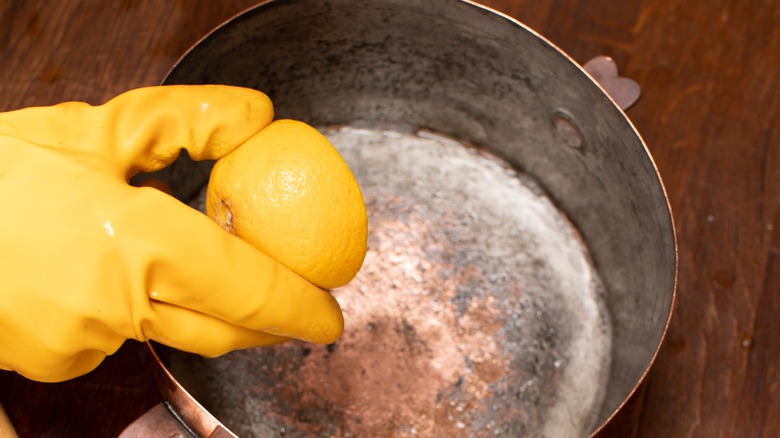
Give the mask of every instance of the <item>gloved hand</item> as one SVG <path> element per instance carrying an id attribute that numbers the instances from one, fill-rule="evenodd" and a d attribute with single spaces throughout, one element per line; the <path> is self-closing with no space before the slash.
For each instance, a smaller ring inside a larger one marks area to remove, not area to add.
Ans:
<path id="1" fill-rule="evenodd" d="M 134 173 L 159 170 L 174 160 L 183 147 L 194 160 L 219 159 L 271 122 L 274 113 L 269 98 L 257 91 L 227 86 L 169 86 L 144 88 L 127 92 L 99 107 L 77 102 L 0 113 L 0 267 L 0 368 L 13 370 L 33 380 L 60 381 L 88 373 L 127 339 L 155 340 L 182 350 L 213 357 L 235 349 L 275 343 L 292 337 L 327 344 L 336 340 L 344 327 L 342 315 L 336 299 L 224 230 L 202 214 L 158 190 L 147 187 L 131 187 L 127 182 Z"/>

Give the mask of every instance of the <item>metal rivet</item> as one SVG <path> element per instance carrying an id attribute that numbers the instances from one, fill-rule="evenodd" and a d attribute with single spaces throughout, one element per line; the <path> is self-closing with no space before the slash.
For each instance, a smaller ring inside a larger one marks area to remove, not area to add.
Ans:
<path id="1" fill-rule="evenodd" d="M 568 115 L 559 112 L 553 115 L 552 121 L 560 138 L 569 146 L 575 148 L 580 149 L 583 144 L 583 139 L 580 131 Z"/>

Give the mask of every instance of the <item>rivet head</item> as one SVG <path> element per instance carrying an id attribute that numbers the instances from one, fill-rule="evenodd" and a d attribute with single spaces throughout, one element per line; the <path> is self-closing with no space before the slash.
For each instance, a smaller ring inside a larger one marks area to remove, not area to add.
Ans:
<path id="1" fill-rule="evenodd" d="M 559 113 L 553 114 L 552 121 L 559 137 L 563 142 L 569 146 L 577 149 L 581 149 L 583 144 L 583 139 L 579 129 L 567 114 Z"/>

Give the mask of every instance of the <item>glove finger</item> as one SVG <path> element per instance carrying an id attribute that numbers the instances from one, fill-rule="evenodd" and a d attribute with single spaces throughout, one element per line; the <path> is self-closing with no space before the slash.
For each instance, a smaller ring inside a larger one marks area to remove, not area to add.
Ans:
<path id="1" fill-rule="evenodd" d="M 177 349 L 209 357 L 216 357 L 233 350 L 243 349 L 251 347 L 272 345 L 289 340 L 288 338 L 276 336 L 234 325 L 208 315 L 166 303 L 152 301 L 151 305 L 153 316 L 152 320 L 144 321 L 143 332 L 148 338 Z"/>
<path id="2" fill-rule="evenodd" d="M 38 356 L 31 360 L 26 360 L 19 358 L 12 359 L 15 363 L 8 365 L 0 363 L 0 370 L 13 370 L 28 379 L 43 382 L 60 382 L 84 375 L 93 370 L 105 359 L 107 353 L 94 349 L 85 349 L 66 356 L 57 356 L 53 355 L 43 356 Z"/>
<path id="3" fill-rule="evenodd" d="M 339 304 L 331 294 L 315 286 L 242 240 L 226 232 L 203 214 L 152 188 L 127 188 L 136 198 L 138 215 L 133 215 L 123 227 L 135 238 L 141 238 L 148 247 L 147 288 L 151 299 L 200 312 L 251 330 L 324 344 L 333 343 L 343 331 L 343 318 Z M 148 216 L 150 212 L 165 220 L 139 221 L 131 218 Z M 123 233 L 115 225 L 114 233 Z"/>
<path id="4" fill-rule="evenodd" d="M 18 137 L 36 145 L 85 153 L 87 157 L 97 157 L 113 166 L 122 177 L 127 178 L 141 171 L 152 172 L 160 169 L 171 163 L 184 148 L 194 160 L 217 159 L 231 151 L 270 123 L 273 118 L 273 107 L 269 98 L 258 90 L 222 85 L 173 85 L 139 88 L 126 92 L 99 106 L 92 106 L 82 102 L 68 102 L 48 107 L 33 107 L 0 114 L 0 134 Z"/>

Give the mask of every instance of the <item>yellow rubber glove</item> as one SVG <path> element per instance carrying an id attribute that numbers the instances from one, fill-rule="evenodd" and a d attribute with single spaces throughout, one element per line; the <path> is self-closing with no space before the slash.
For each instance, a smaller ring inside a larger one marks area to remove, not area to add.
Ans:
<path id="1" fill-rule="evenodd" d="M 78 102 L 0 113 L 0 267 L 0 366 L 39 381 L 62 381 L 89 372 L 129 338 L 143 341 L 152 339 L 179 349 L 213 357 L 231 350 L 275 343 L 292 337 L 325 344 L 336 340 L 344 327 L 341 310 L 333 297 L 222 229 L 204 215 L 154 188 L 129 186 L 127 180 L 137 172 L 158 170 L 171 163 L 183 148 L 196 160 L 220 158 L 272 122 L 273 110 L 267 96 L 254 90 L 222 86 L 165 86 L 132 90 L 98 107 Z"/>

